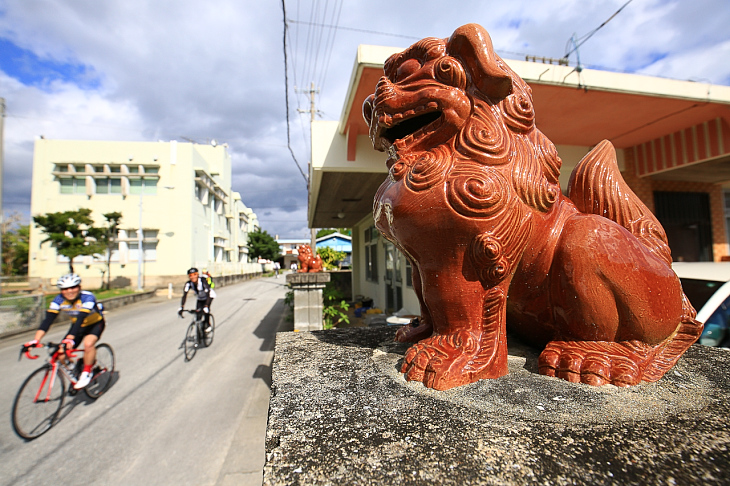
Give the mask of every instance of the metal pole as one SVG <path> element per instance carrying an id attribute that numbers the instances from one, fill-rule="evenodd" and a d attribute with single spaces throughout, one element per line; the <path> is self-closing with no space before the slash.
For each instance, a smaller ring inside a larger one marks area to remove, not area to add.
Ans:
<path id="1" fill-rule="evenodd" d="M 316 92 L 313 81 L 311 82 L 310 89 L 310 144 L 313 143 L 312 134 L 312 127 L 315 120 L 316 109 L 315 106 L 315 96 Z M 310 240 L 313 257 L 317 255 L 316 240 L 316 232 L 315 228 L 311 228 L 310 233 Z M 310 191 L 313 188 L 309 187 Z M 311 170 L 310 175 L 311 177 Z M 310 163 L 311 166 L 311 160 Z"/>
<path id="2" fill-rule="evenodd" d="M 5 99 L 0 97 L 0 228 L 3 228 L 4 217 L 4 213 L 2 201 L 3 169 L 4 171 L 4 129 L 5 107 Z M 2 274 L 2 235 L 0 231 L 0 274 Z"/>
<path id="3" fill-rule="evenodd" d="M 143 252 L 143 228 L 142 224 L 143 204 L 143 198 L 144 182 L 141 188 L 139 203 L 139 225 L 137 237 L 138 241 L 138 280 L 137 291 L 143 291 L 142 278 Z"/>

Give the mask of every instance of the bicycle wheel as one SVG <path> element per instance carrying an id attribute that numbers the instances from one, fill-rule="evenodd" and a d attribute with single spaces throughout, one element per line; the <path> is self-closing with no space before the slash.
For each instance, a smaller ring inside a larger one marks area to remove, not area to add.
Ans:
<path id="1" fill-rule="evenodd" d="M 209 331 L 203 330 L 203 335 L 204 345 L 207 347 L 211 345 L 213 341 L 214 334 L 215 328 L 215 322 L 214 317 L 211 313 L 209 316 L 209 323 L 210 329 Z"/>
<path id="2" fill-rule="evenodd" d="M 29 440 L 35 439 L 50 429 L 56 422 L 64 402 L 66 385 L 62 374 L 58 371 L 54 375 L 52 367 L 44 366 L 33 372 L 22 384 L 14 400 L 12 411 L 12 424 L 15 431 L 20 437 Z"/>
<path id="3" fill-rule="evenodd" d="M 96 345 L 96 362 L 93 368 L 93 376 L 90 382 L 84 389 L 85 392 L 90 398 L 95 399 L 102 395 L 108 388 L 111 384 L 115 367 L 115 358 L 113 350 L 109 345 L 104 343 Z"/>
<path id="4" fill-rule="evenodd" d="M 185 360 L 189 361 L 193 358 L 195 354 L 197 349 L 198 339 L 196 325 L 195 321 L 188 326 L 184 344 Z"/>

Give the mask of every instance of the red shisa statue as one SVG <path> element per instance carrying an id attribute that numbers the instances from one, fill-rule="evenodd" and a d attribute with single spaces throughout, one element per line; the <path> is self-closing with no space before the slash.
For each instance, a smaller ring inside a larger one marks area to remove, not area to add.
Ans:
<path id="1" fill-rule="evenodd" d="M 374 148 L 387 153 L 388 176 L 374 198 L 375 226 L 412 262 L 414 287 L 420 303 L 420 318 L 398 330 L 396 340 L 416 343 L 407 350 L 401 370 L 407 379 L 441 390 L 507 374 L 506 325 L 527 341 L 542 348 L 538 364 L 541 374 L 594 385 L 628 386 L 660 379 L 700 335 L 702 328 L 671 267 L 671 255 L 663 227 L 622 179 L 611 142 L 602 141 L 583 159 L 571 175 L 567 197 L 561 193 L 558 178 L 562 162 L 553 143 L 536 128 L 530 87 L 494 53 L 489 35 L 481 26 L 472 23 L 458 28 L 449 39 L 426 38 L 388 59 L 374 93 L 364 103 L 363 112 Z"/>
<path id="2" fill-rule="evenodd" d="M 314 255 L 310 246 L 305 244 L 298 246 L 298 255 L 297 257 L 300 263 L 299 273 L 309 273 L 322 272 L 322 261 L 319 255 Z"/>

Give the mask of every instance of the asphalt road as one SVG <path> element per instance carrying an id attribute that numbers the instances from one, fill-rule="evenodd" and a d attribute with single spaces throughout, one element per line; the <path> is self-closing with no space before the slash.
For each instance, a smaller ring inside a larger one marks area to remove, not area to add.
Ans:
<path id="1" fill-rule="evenodd" d="M 108 324 L 102 339 L 114 348 L 117 361 L 113 385 L 104 395 L 93 403 L 82 393 L 67 399 L 59 421 L 48 433 L 30 442 L 23 441 L 12 430 L 10 413 L 14 397 L 21 383 L 40 361 L 18 360 L 19 344 L 26 339 L 20 337 L 0 343 L 0 485 L 33 485 L 72 482 L 109 485 L 261 485 L 264 460 L 264 444 L 275 333 L 285 312 L 285 278 L 262 278 L 218 289 L 212 308 L 217 323 L 212 347 L 200 349 L 190 363 L 185 361 L 181 346 L 190 318 L 179 319 L 176 314 L 180 298 L 157 298 L 106 313 Z M 60 340 L 67 326 L 57 326 L 46 336 L 50 340 Z M 192 293 L 188 298 L 188 308 L 194 303 Z"/>

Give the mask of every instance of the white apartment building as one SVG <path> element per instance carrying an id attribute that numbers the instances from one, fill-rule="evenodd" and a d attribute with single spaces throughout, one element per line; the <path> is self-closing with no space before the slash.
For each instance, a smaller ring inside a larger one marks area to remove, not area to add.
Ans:
<path id="1" fill-rule="evenodd" d="M 54 140 L 39 138 L 35 142 L 31 203 L 31 216 L 82 208 L 91 208 L 96 226 L 102 226 L 106 221 L 102 214 L 117 211 L 122 213 L 118 246 L 112 253 L 111 277 L 113 286 L 125 286 L 151 288 L 183 281 L 188 267 L 206 268 L 215 276 L 262 272 L 261 264 L 249 263 L 248 234 L 259 226 L 256 214 L 242 202 L 240 194 L 231 190 L 231 159 L 226 145 L 170 142 L 129 142 Z M 68 270 L 68 260 L 58 254 L 49 243 L 41 243 L 46 237 L 31 221 L 29 267 L 29 276 L 45 279 L 50 283 Z M 97 288 L 101 285 L 102 271 L 106 269 L 105 258 L 79 257 L 74 262 L 74 269 L 83 279 L 85 288 Z"/>

